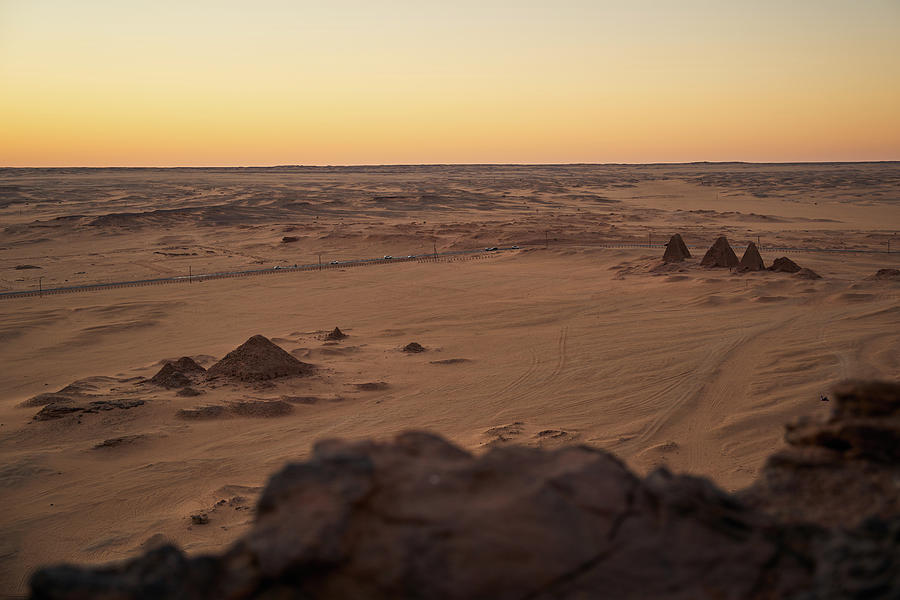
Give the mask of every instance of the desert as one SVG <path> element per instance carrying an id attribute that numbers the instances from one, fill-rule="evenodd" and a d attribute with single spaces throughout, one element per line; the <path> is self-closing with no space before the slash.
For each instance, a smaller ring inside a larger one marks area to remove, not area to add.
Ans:
<path id="1" fill-rule="evenodd" d="M 0 169 L 0 500 L 0 589 L 23 596 L 36 569 L 61 562 L 90 566 L 130 560 L 186 561 L 185 581 L 204 581 L 197 557 L 213 554 L 221 564 L 246 560 L 245 545 L 275 578 L 284 575 L 263 531 L 289 519 L 289 502 L 324 502 L 318 495 L 281 484 L 287 464 L 318 465 L 345 454 L 376 464 L 373 479 L 404 501 L 395 519 L 416 519 L 413 493 L 390 470 L 410 476 L 432 468 L 443 477 L 473 469 L 521 470 L 540 479 L 577 465 L 615 488 L 641 490 L 633 510 L 644 519 L 653 504 L 679 506 L 674 496 L 696 494 L 735 518 L 770 543 L 749 547 L 754 566 L 796 533 L 782 524 L 807 519 L 819 528 L 858 527 L 861 514 L 896 519 L 895 504 L 872 500 L 848 517 L 835 502 L 805 516 L 783 490 L 798 484 L 817 503 L 813 482 L 778 475 L 788 457 L 815 465 L 844 464 L 829 451 L 878 469 L 896 463 L 896 430 L 887 428 L 874 448 L 848 433 L 841 419 L 897 418 L 900 406 L 874 414 L 838 408 L 882 397 L 896 404 L 896 388 L 841 388 L 843 380 L 897 382 L 900 375 L 900 162 L 867 163 L 709 163 L 630 165 L 460 165 L 363 167 Z M 308 586 L 311 597 L 389 597 L 439 571 L 424 558 L 416 574 L 358 587 L 373 568 L 353 553 L 345 574 Z M 539 580 L 514 589 L 473 576 L 472 595 L 489 589 L 499 597 L 573 597 L 604 582 L 603 573 L 583 584 L 543 589 Z M 778 563 L 782 579 L 755 589 L 757 571 L 741 572 L 739 597 L 788 596 L 811 585 L 796 564 Z M 416 553 L 421 542 L 357 518 L 347 519 L 372 543 L 360 552 Z M 479 520 L 447 526 L 464 540 L 446 551 L 454 560 L 490 543 L 466 536 Z M 505 486 L 529 499 L 522 480 L 486 483 L 484 523 Z M 541 523 L 547 506 L 511 502 L 512 514 Z M 300 562 L 331 564 L 322 533 Z M 156 279 L 165 282 L 79 291 L 64 288 Z M 595 502 L 588 488 L 573 483 L 573 507 Z M 349 499 L 321 504 L 326 523 Z M 878 475 L 879 499 L 890 498 L 889 475 Z M 540 532 L 534 539 L 560 549 L 566 541 Z M 471 488 L 459 483 L 447 498 L 467 498 Z M 634 545 L 615 559 L 624 564 L 643 549 Z M 433 589 L 433 597 L 459 597 L 460 590 Z M 590 556 L 572 553 L 560 572 Z M 738 556 L 747 549 L 730 546 L 721 556 Z M 65 593 L 45 582 L 46 598 Z M 387 510 L 378 495 L 367 510 Z M 245 276 L 207 277 L 247 271 L 266 271 Z M 703 579 L 686 567 L 685 581 Z"/>

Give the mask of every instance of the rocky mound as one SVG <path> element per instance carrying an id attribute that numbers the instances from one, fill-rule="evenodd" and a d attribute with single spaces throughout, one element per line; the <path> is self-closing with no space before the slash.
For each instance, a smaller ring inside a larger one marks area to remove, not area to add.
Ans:
<path id="1" fill-rule="evenodd" d="M 254 335 L 243 344 L 228 354 L 207 371 L 208 377 L 223 377 L 236 379 L 244 381 L 262 381 L 281 377 L 310 375 L 315 368 L 311 365 L 300 361 L 262 335 Z"/>
<path id="2" fill-rule="evenodd" d="M 769 271 L 793 273 L 799 272 L 801 268 L 797 264 L 787 257 L 781 257 L 774 260 L 772 265 L 768 269 Z"/>
<path id="3" fill-rule="evenodd" d="M 239 416 L 260 417 L 274 417 L 283 416 L 289 414 L 294 410 L 292 405 L 286 401 L 282 400 L 249 400 L 229 403 L 228 408 L 234 414 Z"/>
<path id="4" fill-rule="evenodd" d="M 701 260 L 701 266 L 714 267 L 735 267 L 739 265 L 738 259 L 725 236 L 719 236 Z"/>
<path id="5" fill-rule="evenodd" d="M 299 237 L 293 236 L 283 236 L 281 242 L 284 243 L 293 243 L 299 241 Z"/>
<path id="6" fill-rule="evenodd" d="M 688 258 L 692 257 L 687 247 L 680 234 L 676 233 L 671 237 L 669 242 L 666 245 L 666 249 L 663 256 L 663 261 L 668 263 L 671 262 L 681 262 Z"/>
<path id="7" fill-rule="evenodd" d="M 416 342 L 411 342 L 402 348 L 402 351 L 408 353 L 418 353 L 425 352 L 426 348 Z"/>
<path id="8" fill-rule="evenodd" d="M 323 338 L 327 341 L 337 341 L 345 339 L 349 336 L 343 332 L 337 327 L 336 327 Z"/>
<path id="9" fill-rule="evenodd" d="M 831 398 L 833 402 L 831 415 L 823 421 L 800 419 L 787 426 L 785 440 L 789 446 L 769 458 L 759 480 L 741 495 L 745 501 L 786 521 L 811 521 L 825 526 L 854 525 L 873 516 L 887 518 L 900 514 L 900 496 L 897 492 L 897 483 L 900 479 L 900 384 L 885 382 L 844 382 L 833 390 Z"/>
<path id="10" fill-rule="evenodd" d="M 881 269 L 877 271 L 873 278 L 877 280 L 900 280 L 900 270 L 896 269 L 887 268 L 885 269 Z"/>
<path id="11" fill-rule="evenodd" d="M 163 366 L 148 382 L 167 388 L 180 388 L 188 386 L 193 382 L 190 375 L 199 375 L 205 373 L 205 369 L 189 357 L 183 357 L 175 361 L 166 362 Z"/>
<path id="12" fill-rule="evenodd" d="M 330 441 L 317 444 L 308 462 L 289 464 L 270 480 L 258 503 L 255 527 L 221 555 L 191 558 L 169 545 L 117 566 L 81 568 L 62 566 L 40 570 L 31 580 L 33 598 L 50 599 L 95 597 L 264 598 L 666 598 L 671 599 L 716 598 L 896 598 L 900 593 L 900 519 L 896 488 L 900 426 L 900 387 L 896 384 L 855 384 L 837 391 L 835 411 L 828 423 L 798 425 L 789 431 L 790 448 L 769 461 L 759 485 L 745 498 L 730 496 L 703 479 L 657 470 L 641 480 L 609 453 L 583 446 L 549 451 L 513 446 L 498 447 L 476 457 L 429 433 L 403 433 L 391 443 Z M 845 527 L 833 528 L 797 518 L 822 512 Z M 877 514 L 855 527 L 845 519 L 869 516 Z M 885 501 L 879 506 L 865 504 L 875 493 Z"/>
<path id="13" fill-rule="evenodd" d="M 763 260 L 755 243 L 751 241 L 740 261 L 740 266 L 742 270 L 749 271 L 762 271 L 766 268 Z"/>

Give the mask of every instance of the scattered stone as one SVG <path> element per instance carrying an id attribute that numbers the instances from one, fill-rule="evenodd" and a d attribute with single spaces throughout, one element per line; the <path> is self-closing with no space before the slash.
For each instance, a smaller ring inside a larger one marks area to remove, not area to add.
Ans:
<path id="1" fill-rule="evenodd" d="M 63 401 L 53 402 L 43 407 L 33 418 L 34 421 L 45 421 L 58 419 L 71 414 L 91 414 L 119 409 L 125 410 L 146 404 L 144 400 L 97 400 L 86 403 L 76 403 L 73 401 Z"/>
<path id="2" fill-rule="evenodd" d="M 781 257 L 774 260 L 772 265 L 767 270 L 777 272 L 795 273 L 799 272 L 801 268 L 792 260 L 786 257 Z"/>
<path id="3" fill-rule="evenodd" d="M 701 266 L 712 267 L 725 267 L 727 268 L 739 266 L 739 261 L 725 236 L 719 236 L 701 260 Z"/>
<path id="4" fill-rule="evenodd" d="M 680 234 L 676 233 L 671 237 L 669 242 L 666 245 L 666 249 L 663 256 L 663 261 L 668 263 L 671 262 L 681 262 L 688 258 L 692 257 L 687 247 Z"/>
<path id="5" fill-rule="evenodd" d="M 743 271 L 762 271 L 766 268 L 763 260 L 755 243 L 751 241 L 740 261 L 740 266 Z"/>
<path id="6" fill-rule="evenodd" d="M 293 236 L 284 236 L 281 241 L 283 243 L 293 243 L 299 241 L 299 237 Z"/>
<path id="7" fill-rule="evenodd" d="M 74 401 L 71 396 L 58 393 L 41 393 L 23 402 L 18 405 L 19 408 L 26 408 L 41 407 L 53 403 L 65 403 Z"/>
<path id="8" fill-rule="evenodd" d="M 323 338 L 327 341 L 336 341 L 345 339 L 349 336 L 341 331 L 337 326 Z"/>
<path id="9" fill-rule="evenodd" d="M 439 365 L 451 365 L 472 362 L 471 359 L 461 358 L 452 358 L 440 360 L 430 361 L 430 364 Z"/>
<path id="10" fill-rule="evenodd" d="M 812 270 L 808 268 L 801 268 L 795 275 L 797 278 L 810 280 L 821 279 L 821 276 Z"/>
<path id="11" fill-rule="evenodd" d="M 313 365 L 303 363 L 262 335 L 254 335 L 243 344 L 228 354 L 221 360 L 212 366 L 206 373 L 211 377 L 223 377 L 237 379 L 243 381 L 260 381 L 283 377 L 311 375 L 314 370 Z"/>
<path id="12" fill-rule="evenodd" d="M 42 267 L 37 266 L 28 264 L 24 264 L 22 265 L 18 265 L 13 268 L 16 270 L 22 270 L 37 269 L 41 269 Z"/>
<path id="13" fill-rule="evenodd" d="M 37 413 L 33 417 L 33 421 L 47 421 L 61 418 L 70 414 L 83 412 L 83 407 L 76 405 L 70 401 L 55 401 L 46 405 Z"/>
<path id="14" fill-rule="evenodd" d="M 209 519 L 207 513 L 201 513 L 195 514 L 190 516 L 191 522 L 194 525 L 204 525 L 209 523 Z"/>
<path id="15" fill-rule="evenodd" d="M 426 348 L 416 342 L 411 342 L 402 348 L 402 351 L 408 353 L 418 353 L 425 352 Z"/>
<path id="16" fill-rule="evenodd" d="M 107 439 L 95 445 L 93 449 L 100 449 L 111 448 L 133 443 L 139 440 L 146 438 L 148 436 L 141 434 L 136 434 L 134 435 L 129 435 L 116 437 Z"/>

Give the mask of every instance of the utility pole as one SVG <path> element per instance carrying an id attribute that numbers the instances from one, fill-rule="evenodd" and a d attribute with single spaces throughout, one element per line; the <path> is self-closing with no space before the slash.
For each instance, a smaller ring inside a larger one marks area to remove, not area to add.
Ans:
<path id="1" fill-rule="evenodd" d="M 318 254 L 318 267 L 320 271 L 322 268 L 321 254 Z"/>
<path id="2" fill-rule="evenodd" d="M 760 237 L 761 236 L 757 235 L 757 246 L 759 249 L 760 245 Z"/>
<path id="3" fill-rule="evenodd" d="M 39 297 L 42 297 L 42 282 L 43 276 L 40 276 L 39 279 Z"/>
<path id="4" fill-rule="evenodd" d="M 433 254 L 435 259 L 437 259 L 436 244 L 436 242 L 433 242 Z"/>
<path id="5" fill-rule="evenodd" d="M 189 264 L 189 283 L 192 283 L 192 268 Z"/>
<path id="6" fill-rule="evenodd" d="M 651 247 L 652 247 L 652 232 L 648 232 L 648 248 Z"/>

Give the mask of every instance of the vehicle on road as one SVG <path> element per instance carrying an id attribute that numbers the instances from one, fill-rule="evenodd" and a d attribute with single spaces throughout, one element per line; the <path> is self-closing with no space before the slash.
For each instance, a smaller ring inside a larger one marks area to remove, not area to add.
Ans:
<path id="1" fill-rule="evenodd" d="M 483 250 L 485 251 L 497 251 L 498 249 L 498 247 L 488 247 Z"/>
<path id="2" fill-rule="evenodd" d="M 329 263 L 333 265 L 340 264 L 339 262 L 340 261 L 334 260 Z"/>
<path id="3" fill-rule="evenodd" d="M 389 255 L 386 255 L 382 258 L 385 260 L 389 260 L 393 259 L 393 256 Z"/>
<path id="4" fill-rule="evenodd" d="M 510 248 L 513 249 L 518 249 L 521 248 L 517 245 L 514 245 Z"/>

